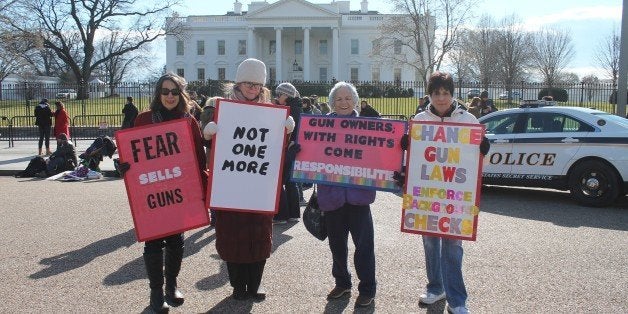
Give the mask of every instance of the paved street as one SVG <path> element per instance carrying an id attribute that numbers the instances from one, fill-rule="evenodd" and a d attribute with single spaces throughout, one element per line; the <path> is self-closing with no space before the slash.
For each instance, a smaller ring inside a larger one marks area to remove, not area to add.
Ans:
<path id="1" fill-rule="evenodd" d="M 580 207 L 566 193 L 542 190 L 484 187 L 477 242 L 465 242 L 464 272 L 469 295 L 468 306 L 473 313 L 628 313 L 628 210 L 628 203 L 625 199 L 613 207 L 597 209 Z M 0 275 L 4 279 L 0 289 L 0 312 L 69 312 L 82 313 L 101 312 L 134 313 L 147 311 L 149 290 L 141 256 L 143 244 L 136 242 L 122 179 L 111 178 L 81 182 L 60 182 L 0 176 L 0 227 L 3 235 L 0 239 Z M 203 228 L 186 232 L 186 251 L 178 284 L 186 297 L 185 305 L 170 311 L 176 313 L 351 313 L 357 293 L 356 277 L 351 298 L 343 301 L 326 302 L 325 296 L 332 287 L 331 256 L 326 242 L 321 242 L 309 235 L 300 222 L 274 228 L 274 251 L 267 264 L 262 283 L 268 294 L 266 301 L 258 303 L 233 301 L 229 296 L 231 292 L 225 266 L 216 253 L 214 229 Z M 418 305 L 418 297 L 426 283 L 423 251 L 420 236 L 400 233 L 400 199 L 393 194 L 380 192 L 372 210 L 376 227 L 376 241 L 378 291 L 374 307 L 361 312 L 402 313 L 443 313 L 446 303 L 442 301 L 428 307 Z"/>

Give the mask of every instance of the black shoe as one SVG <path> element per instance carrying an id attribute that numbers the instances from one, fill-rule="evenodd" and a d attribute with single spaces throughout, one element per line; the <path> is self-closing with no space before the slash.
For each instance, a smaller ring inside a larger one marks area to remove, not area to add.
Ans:
<path id="1" fill-rule="evenodd" d="M 184 297 L 182 293 L 175 287 L 174 288 L 170 288 L 166 287 L 165 292 L 165 299 L 168 304 L 168 305 L 176 307 L 182 305 L 184 302 Z"/>
<path id="2" fill-rule="evenodd" d="M 250 298 L 257 302 L 264 301 L 266 297 L 266 292 L 261 289 L 257 289 L 259 290 L 255 292 L 251 291 L 248 291 L 247 293 L 249 297 Z"/>
<path id="3" fill-rule="evenodd" d="M 150 303 L 150 307 L 154 312 L 159 313 L 168 313 L 170 309 L 168 305 L 164 300 L 163 290 L 159 289 L 151 289 Z"/>
<path id="4" fill-rule="evenodd" d="M 370 306 L 374 301 L 374 298 L 370 297 L 366 297 L 361 295 L 359 295 L 355 303 L 355 308 L 359 308 L 366 307 Z"/>
<path id="5" fill-rule="evenodd" d="M 350 296 L 351 294 L 351 289 L 347 288 L 340 287 L 336 286 L 327 296 L 328 301 L 329 300 L 333 300 L 341 298 L 344 296 Z"/>
<path id="6" fill-rule="evenodd" d="M 243 291 L 235 290 L 235 288 L 231 296 L 234 299 L 240 301 L 246 300 L 249 296 L 246 291 Z"/>

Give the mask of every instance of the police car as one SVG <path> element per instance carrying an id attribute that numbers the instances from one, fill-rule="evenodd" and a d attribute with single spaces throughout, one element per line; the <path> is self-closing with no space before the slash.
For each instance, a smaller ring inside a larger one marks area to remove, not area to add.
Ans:
<path id="1" fill-rule="evenodd" d="M 585 108 L 552 106 L 550 102 L 539 101 L 531 102 L 525 100 L 520 108 L 501 110 L 478 119 L 486 126 L 486 135 L 492 145 L 483 165 L 483 184 L 552 188 L 562 190 L 568 190 L 578 202 L 584 205 L 598 207 L 607 206 L 628 193 L 628 119 L 597 110 Z"/>

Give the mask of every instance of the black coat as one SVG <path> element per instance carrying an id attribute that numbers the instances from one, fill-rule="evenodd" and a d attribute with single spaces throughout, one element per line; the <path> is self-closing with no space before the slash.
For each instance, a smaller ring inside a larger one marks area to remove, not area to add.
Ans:
<path id="1" fill-rule="evenodd" d="M 35 125 L 37 125 L 41 127 L 50 127 L 52 124 L 52 119 L 53 113 L 49 105 L 42 106 L 42 104 L 38 104 L 35 109 L 34 113 L 35 117 Z"/>
<path id="2" fill-rule="evenodd" d="M 361 109 L 360 114 L 361 117 L 374 117 L 378 118 L 381 117 L 379 112 L 369 105 L 366 105 L 365 107 Z"/>

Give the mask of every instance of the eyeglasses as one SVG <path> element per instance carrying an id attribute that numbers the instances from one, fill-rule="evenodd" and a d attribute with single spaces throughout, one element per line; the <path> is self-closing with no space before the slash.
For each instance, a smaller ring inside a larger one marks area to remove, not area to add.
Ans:
<path id="1" fill-rule="evenodd" d="M 171 93 L 174 96 L 178 96 L 182 93 L 181 92 L 179 89 L 175 89 L 161 88 L 160 93 L 161 95 L 166 96 Z"/>
<path id="2" fill-rule="evenodd" d="M 261 88 L 262 84 L 250 82 L 242 82 L 243 85 L 248 88 Z"/>

